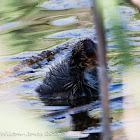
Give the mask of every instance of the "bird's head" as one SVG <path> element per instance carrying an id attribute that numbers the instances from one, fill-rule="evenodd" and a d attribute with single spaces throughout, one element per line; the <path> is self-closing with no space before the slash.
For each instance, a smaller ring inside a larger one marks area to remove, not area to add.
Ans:
<path id="1" fill-rule="evenodd" d="M 75 61 L 74 64 L 78 66 L 80 66 L 84 68 L 94 68 L 98 65 L 97 58 L 97 51 L 96 47 L 97 45 L 90 39 L 86 39 L 82 40 L 78 42 L 77 43 L 72 52 L 72 58 L 73 60 L 71 61 Z"/>

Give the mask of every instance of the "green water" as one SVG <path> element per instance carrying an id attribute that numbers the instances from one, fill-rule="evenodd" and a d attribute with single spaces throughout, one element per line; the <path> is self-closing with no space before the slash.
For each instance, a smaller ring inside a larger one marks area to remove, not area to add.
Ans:
<path id="1" fill-rule="evenodd" d="M 93 20 L 91 9 L 89 1 L 83 0 L 78 0 L 74 2 L 71 0 L 66 1 L 62 0 L 55 1 L 35 0 L 1 0 L 0 7 L 0 68 L 1 66 L 0 72 L 2 73 L 14 67 L 22 61 L 27 59 L 49 49 L 50 49 L 69 41 L 74 38 L 86 36 L 95 37 L 95 27 Z M 5 77 L 0 80 L 0 102 L 3 104 L 11 103 L 17 106 L 22 110 L 27 111 L 30 117 L 34 118 L 39 117 L 41 121 L 51 122 L 51 128 L 60 132 L 69 132 L 74 129 L 74 125 L 71 123 L 72 119 L 77 117 L 71 115 L 71 110 L 61 104 L 60 106 L 53 106 L 45 105 L 38 97 L 34 90 L 42 80 L 49 66 L 57 63 L 64 58 L 67 51 L 64 50 L 57 55 L 56 59 L 41 68 L 35 69 L 31 66 L 27 66 L 22 69 L 23 74 L 13 73 Z M 126 62 L 135 65 L 139 70 L 140 44 L 140 15 L 138 10 L 130 5 L 123 2 L 117 8 L 121 13 L 124 23 L 124 27 L 121 32 L 112 32 L 110 25 L 110 18 L 105 17 L 106 30 L 108 49 L 109 70 L 112 80 L 110 84 L 110 94 L 118 97 L 122 96 L 122 85 L 123 87 L 121 65 Z M 123 105 L 122 101 L 118 100 L 111 104 L 111 115 L 113 118 L 113 123 L 120 123 L 122 118 L 123 109 Z M 84 110 L 81 114 L 89 119 L 88 121 L 94 120 L 96 124 L 96 119 L 100 117 L 100 108 L 98 105 L 96 109 L 91 109 L 88 113 Z M 117 45 L 124 45 L 120 40 L 122 34 L 126 35 L 125 39 L 127 41 L 125 49 L 126 53 L 120 53 L 119 50 L 124 51 L 124 47 L 119 49 Z M 53 113 L 58 110 L 60 110 L 60 114 L 49 117 L 41 117 Z M 94 124 L 88 124 L 82 125 L 83 129 L 97 125 L 93 123 Z M 78 125 L 86 123 L 82 119 L 81 117 Z M 76 134 L 71 132 L 71 136 L 79 136 L 78 132 Z M 117 43 L 117 39 L 116 36 L 119 36 L 119 40 Z M 28 71 L 35 71 L 32 73 L 28 73 Z M 65 113 L 61 112 L 63 110 L 67 111 Z M 79 113 L 82 109 L 82 106 L 79 110 Z M 80 116 L 76 111 L 74 113 Z M 121 28 L 117 27 L 116 30 Z M 121 131 L 122 127 L 118 130 Z M 47 4 L 43 2 L 49 2 Z M 68 137 L 72 139 L 73 137 Z M 69 134 L 65 135 L 69 136 Z"/>
<path id="2" fill-rule="evenodd" d="M 51 47 L 55 46 L 67 40 L 64 39 L 44 39 L 45 36 L 62 31 L 68 30 L 70 29 L 87 28 L 91 28 L 92 26 L 92 19 L 90 9 L 89 7 L 64 10 L 59 10 L 59 11 L 42 8 L 39 6 L 44 2 L 42 1 L 23 1 L 21 0 L 17 1 L 11 0 L 13 1 L 2 1 L 0 13 L 1 17 L 0 15 L 1 26 L 8 23 L 13 23 L 15 24 L 11 27 L 5 28 L 1 30 L 1 35 L 0 39 L 1 45 L 1 56 L 19 54 L 17 53 L 32 51 L 44 50 Z M 68 17 L 73 16 L 73 14 L 77 20 L 78 18 L 78 21 L 72 24 L 69 24 L 65 26 L 55 26 L 50 23 L 53 21 L 59 19 Z"/>

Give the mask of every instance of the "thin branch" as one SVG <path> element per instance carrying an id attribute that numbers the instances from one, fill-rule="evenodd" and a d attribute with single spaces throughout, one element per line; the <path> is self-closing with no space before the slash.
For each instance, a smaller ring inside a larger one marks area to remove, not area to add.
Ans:
<path id="1" fill-rule="evenodd" d="M 139 9 L 140 9 L 140 0 L 126 0 L 129 2 Z"/>
<path id="2" fill-rule="evenodd" d="M 104 29 L 103 20 L 103 10 L 102 12 L 103 7 L 100 5 L 102 4 L 100 0 L 93 0 L 94 6 L 93 10 L 94 12 L 94 19 L 96 27 L 97 36 L 98 44 L 97 50 L 98 54 L 99 67 L 99 71 L 100 89 L 101 98 L 102 110 L 102 124 L 103 128 L 102 139 L 105 140 L 109 140 L 111 139 L 110 132 L 109 112 L 109 106 L 108 89 L 108 81 L 106 67 L 106 45 Z"/>

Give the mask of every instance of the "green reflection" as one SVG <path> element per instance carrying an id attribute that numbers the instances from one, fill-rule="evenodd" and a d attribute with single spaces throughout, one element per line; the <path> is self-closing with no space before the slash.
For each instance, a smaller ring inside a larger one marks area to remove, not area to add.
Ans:
<path id="1" fill-rule="evenodd" d="M 93 26 L 91 14 L 90 9 L 89 7 L 64 10 L 57 11 L 49 10 L 39 7 L 45 0 L 29 0 L 31 1 L 25 0 L 9 0 L 1 0 L 0 11 L 0 56 L 10 55 L 17 54 L 22 52 L 46 50 L 47 49 L 55 46 L 59 44 L 68 40 L 69 39 L 45 39 L 44 37 L 51 34 L 58 32 L 72 29 L 85 28 L 90 28 Z M 75 23 L 63 26 L 60 27 L 51 25 L 51 22 L 57 19 L 65 18 L 73 15 L 75 15 L 75 17 L 79 20 Z M 11 24 L 15 23 L 19 21 L 19 24 L 12 26 L 9 25 L 10 22 Z M 5 26 L 9 26 L 10 27 L 5 27 Z"/>
<path id="2" fill-rule="evenodd" d="M 113 0 L 109 0 L 105 2 L 105 12 L 106 26 L 108 33 L 108 37 L 112 39 L 109 40 L 113 42 L 112 48 L 115 48 L 108 51 L 113 54 L 110 58 L 110 59 L 113 63 L 113 65 L 120 65 L 121 70 L 126 68 L 129 66 L 133 66 L 131 65 L 135 64 L 135 56 L 133 52 L 133 50 L 135 46 L 131 45 L 127 38 L 130 37 L 130 33 L 128 33 L 132 30 L 127 28 L 127 24 L 125 20 L 126 16 L 125 14 L 121 14 L 121 6 L 123 2 L 117 1 L 119 0 L 111 1 Z M 128 22 L 131 22 L 131 18 L 129 18 L 130 21 Z M 125 3 L 127 6 L 128 4 Z"/>
<path id="3" fill-rule="evenodd" d="M 1 27 L 0 26 L 1 31 L 0 40 L 0 47 L 1 51 L 0 55 L 9 55 L 19 53 L 25 51 L 25 50 L 28 51 L 29 49 L 37 44 L 36 41 L 30 39 L 29 41 L 28 36 L 25 36 L 24 31 L 25 33 L 25 29 L 27 29 L 27 26 L 23 28 L 18 25 L 12 28 L 8 28 L 6 28 L 10 30 L 2 30 L 1 28 L 8 24 L 9 22 L 11 23 L 16 21 L 20 21 L 21 23 L 21 25 L 20 26 L 24 26 L 24 22 L 26 22 L 26 18 L 27 18 L 30 16 L 32 16 L 37 13 L 38 9 L 37 10 L 37 6 L 42 0 L 41 1 L 35 0 L 29 0 L 31 1 L 25 0 L 9 0 L 11 1 L 6 0 L 2 0 L 0 6 L 0 23 Z M 10 27 L 10 25 L 8 26 Z M 14 29 L 16 30 L 13 30 Z"/>
<path id="4" fill-rule="evenodd" d="M 31 12 L 33 15 L 33 12 L 36 12 L 37 8 L 36 8 L 38 4 L 42 2 L 43 0 L 38 1 L 38 0 L 12 0 L 8 1 L 10 0 L 1 0 L 0 9 L 0 20 L 3 22 L 11 22 L 11 21 L 19 19 L 24 16 L 24 17 L 27 16 L 31 15 Z"/>

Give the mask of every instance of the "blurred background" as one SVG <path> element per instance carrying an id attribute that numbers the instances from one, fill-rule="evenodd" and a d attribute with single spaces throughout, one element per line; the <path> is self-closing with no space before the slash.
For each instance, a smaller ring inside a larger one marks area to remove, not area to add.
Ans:
<path id="1" fill-rule="evenodd" d="M 86 100 L 76 103 L 70 102 L 46 103 L 42 100 L 39 99 L 35 89 L 39 84 L 51 66 L 60 62 L 67 54 L 70 50 L 69 44 L 73 43 L 81 37 L 89 37 L 96 41 L 95 25 L 94 25 L 92 9 L 94 6 L 90 0 L 23 0 L 1 0 L 0 9 L 0 92 L 0 106 L 1 112 L 0 123 L 2 124 L 0 127 L 0 139 L 27 139 L 63 139 L 80 140 L 100 139 L 101 127 L 99 122 L 101 109 L 100 104 L 97 102 L 86 101 Z M 108 70 L 111 80 L 109 84 L 110 110 L 111 125 L 112 135 L 112 139 L 117 140 L 125 139 L 126 140 L 139 140 L 139 118 L 139 102 L 140 98 L 139 91 L 140 76 L 139 72 L 140 68 L 140 15 L 139 10 L 129 3 L 124 0 L 107 0 L 103 3 L 104 21 L 107 45 Z M 47 53 L 46 50 L 51 50 L 49 57 L 38 58 L 39 54 Z M 13 136 L 13 133 L 24 134 L 21 136 Z M 28 132 L 33 133 L 34 136 L 30 136 Z"/>

